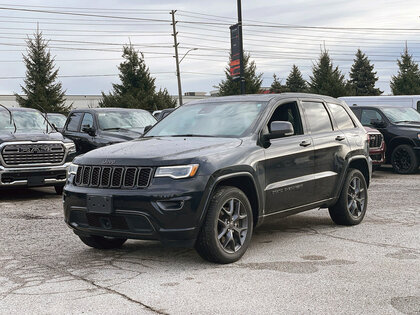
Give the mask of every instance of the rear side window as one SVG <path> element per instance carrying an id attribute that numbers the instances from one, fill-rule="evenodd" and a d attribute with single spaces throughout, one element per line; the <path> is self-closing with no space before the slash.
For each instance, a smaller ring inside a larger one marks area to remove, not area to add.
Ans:
<path id="1" fill-rule="evenodd" d="M 420 101 L 418 101 L 417 104 L 417 111 L 420 112 Z"/>
<path id="2" fill-rule="evenodd" d="M 354 128 L 355 126 L 352 119 L 351 118 L 347 112 L 341 105 L 335 104 L 330 104 L 329 102 L 328 106 L 336 123 L 337 123 L 338 128 L 342 130 L 347 129 Z"/>
<path id="3" fill-rule="evenodd" d="M 360 120 L 363 126 L 370 126 L 372 125 L 371 122 L 373 120 L 383 121 L 382 117 L 379 113 L 378 111 L 370 109 L 363 109 L 362 111 L 361 118 Z"/>
<path id="4" fill-rule="evenodd" d="M 69 117 L 69 121 L 67 125 L 66 130 L 71 131 L 78 131 L 78 129 L 82 115 L 84 115 L 81 113 L 72 113 Z"/>
<path id="5" fill-rule="evenodd" d="M 89 128 L 93 127 L 93 117 L 90 113 L 86 113 L 83 118 L 81 126 L 81 129 L 85 128 Z"/>
<path id="6" fill-rule="evenodd" d="M 330 117 L 326 109 L 322 103 L 314 102 L 302 102 L 305 113 L 310 129 L 312 133 L 327 132 L 333 130 Z"/>

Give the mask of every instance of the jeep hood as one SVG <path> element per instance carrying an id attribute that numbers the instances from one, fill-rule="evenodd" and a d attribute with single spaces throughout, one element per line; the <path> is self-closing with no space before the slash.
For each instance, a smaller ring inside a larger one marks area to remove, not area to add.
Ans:
<path id="1" fill-rule="evenodd" d="M 195 137 L 147 137 L 136 140 L 117 144 L 100 148 L 89 152 L 75 159 L 75 164 L 92 165 L 116 165 L 139 166 L 170 165 L 189 163 L 198 159 L 208 157 L 226 150 L 231 150 L 243 143 L 240 139 L 226 138 Z"/>

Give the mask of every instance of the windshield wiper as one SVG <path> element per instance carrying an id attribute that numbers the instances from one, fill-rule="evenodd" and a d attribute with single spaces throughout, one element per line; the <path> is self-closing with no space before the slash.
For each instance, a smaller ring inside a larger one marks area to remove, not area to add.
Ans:
<path id="1" fill-rule="evenodd" d="M 171 137 L 215 137 L 210 135 L 192 134 L 181 134 L 179 135 L 168 135 Z"/>
<path id="2" fill-rule="evenodd" d="M 8 108 L 1 104 L 0 105 L 0 106 L 4 108 L 5 109 L 9 112 L 10 120 L 10 125 L 13 121 L 14 129 L 14 133 L 16 133 L 17 129 L 17 127 L 13 117 L 12 113 Z"/>
<path id="3" fill-rule="evenodd" d="M 132 131 L 132 130 L 125 128 L 118 127 L 115 127 L 111 128 L 106 128 L 101 130 L 105 131 L 118 130 L 116 131 L 120 130 L 127 131 Z M 135 132 L 134 130 L 133 132 Z"/>

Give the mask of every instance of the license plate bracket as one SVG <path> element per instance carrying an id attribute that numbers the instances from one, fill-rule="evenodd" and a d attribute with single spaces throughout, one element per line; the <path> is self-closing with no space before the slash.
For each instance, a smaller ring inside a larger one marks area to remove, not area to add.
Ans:
<path id="1" fill-rule="evenodd" d="M 113 203 L 112 196 L 102 196 L 88 195 L 86 204 L 87 206 L 87 212 L 92 213 L 111 214 L 113 210 Z"/>
<path id="2" fill-rule="evenodd" d="M 42 176 L 29 176 L 27 180 L 27 184 L 29 187 L 36 186 L 42 186 L 45 182 L 45 178 Z"/>

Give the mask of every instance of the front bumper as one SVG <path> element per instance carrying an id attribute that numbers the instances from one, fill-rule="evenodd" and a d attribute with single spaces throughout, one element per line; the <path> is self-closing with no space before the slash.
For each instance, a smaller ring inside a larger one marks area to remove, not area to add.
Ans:
<path id="1" fill-rule="evenodd" d="M 47 186 L 64 185 L 66 181 L 67 172 L 70 162 L 57 166 L 49 166 L 43 167 L 39 166 L 35 167 L 25 167 L 13 168 L 0 166 L 0 188 L 11 187 L 16 187 L 21 186 L 28 187 Z"/>
<path id="2" fill-rule="evenodd" d="M 95 235 L 147 240 L 158 240 L 167 245 L 171 245 L 189 247 L 193 246 L 197 237 L 205 206 L 208 176 L 198 176 L 192 179 L 178 180 L 167 178 L 153 178 L 149 187 L 144 189 L 111 189 L 79 187 L 72 184 L 75 175 L 71 175 L 65 188 L 63 196 L 65 221 L 77 235 Z M 87 200 L 92 197 L 109 197 L 111 207 L 103 212 L 99 209 L 94 207 Z"/>

